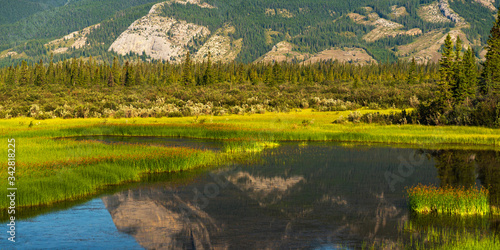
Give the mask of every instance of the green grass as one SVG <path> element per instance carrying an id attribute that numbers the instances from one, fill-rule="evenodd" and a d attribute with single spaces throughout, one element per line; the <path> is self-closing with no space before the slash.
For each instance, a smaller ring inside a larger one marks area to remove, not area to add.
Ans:
<path id="1" fill-rule="evenodd" d="M 245 138 L 272 141 L 282 140 L 311 141 L 341 141 L 348 142 L 381 143 L 433 146 L 437 144 L 444 145 L 479 146 L 497 149 L 500 145 L 500 129 L 494 129 L 478 127 L 466 127 L 450 126 L 438 127 L 415 125 L 401 125 L 353 124 L 331 124 L 340 116 L 347 116 L 351 111 L 327 112 L 314 112 L 310 110 L 298 110 L 301 112 L 255 114 L 249 115 L 206 116 L 202 125 L 193 117 L 171 118 L 97 119 L 99 118 L 65 120 L 57 119 L 34 121 L 34 126 L 29 129 L 28 125 L 32 120 L 22 118 L 0 121 L 0 133 L 4 134 L 8 132 L 15 137 L 32 137 L 36 136 L 51 137 L 89 135 L 179 136 L 197 138 L 226 139 L 240 139 Z M 360 113 L 375 112 L 372 110 L 361 110 Z M 396 110 L 377 111 L 385 114 Z"/>
<path id="2" fill-rule="evenodd" d="M 469 227 L 463 225 L 458 227 L 453 223 L 449 225 L 444 225 L 436 226 L 432 221 L 422 225 L 414 224 L 413 218 L 412 220 L 406 221 L 404 223 L 400 229 L 400 233 L 397 245 L 397 249 L 433 249 L 437 250 L 452 249 L 500 249 L 500 235 L 496 232 L 490 230 L 489 226 L 489 222 L 485 225 L 482 223 Z M 491 218 L 482 217 L 481 222 L 488 222 Z M 437 216 L 434 216 L 434 219 L 440 220 L 441 215 Z"/>
<path id="3" fill-rule="evenodd" d="M 473 250 L 494 249 L 500 249 L 500 237 L 496 236 L 481 238 L 477 236 L 468 236 L 455 242 L 449 243 L 436 249 L 445 250 Z"/>
<path id="4" fill-rule="evenodd" d="M 449 187 L 441 188 L 432 186 L 419 185 L 407 189 L 410 209 L 415 212 L 420 213 L 456 214 L 459 215 L 486 215 L 492 213 L 498 213 L 497 209 L 490 209 L 490 205 L 488 199 L 488 190 L 484 188 L 479 189 L 474 187 L 469 188 L 457 187 L 459 188 Z"/>
<path id="5" fill-rule="evenodd" d="M 203 151 L 185 148 L 167 148 L 155 146 L 133 145 L 107 145 L 96 142 L 88 142 L 82 143 L 82 147 L 73 152 L 70 146 L 66 150 L 50 151 L 58 147 L 63 147 L 67 144 L 71 145 L 76 142 L 60 141 L 54 141 L 52 146 L 45 150 L 28 146 L 20 146 L 18 150 L 19 155 L 16 168 L 17 206 L 32 206 L 46 204 L 66 200 L 74 200 L 86 195 L 93 194 L 97 192 L 106 185 L 114 185 L 130 181 L 138 181 L 144 173 L 173 172 L 207 165 L 218 164 L 230 157 L 226 154 L 219 154 L 209 151 Z M 0 195 L 7 196 L 7 182 L 2 182 Z M 7 207 L 7 200 L 3 198 L 1 208 Z M 22 156 L 25 150 L 29 152 L 26 156 Z M 3 178 L 6 179 L 7 173 L 3 172 Z M 48 152 L 54 152 L 53 156 Z"/>
<path id="6" fill-rule="evenodd" d="M 16 138 L 16 169 L 17 207 L 26 207 L 51 204 L 56 202 L 80 199 L 86 196 L 98 193 L 109 185 L 115 185 L 133 181 L 139 181 L 144 174 L 166 172 L 177 172 L 201 167 L 222 165 L 229 162 L 249 157 L 248 153 L 260 152 L 270 144 L 259 141 L 248 142 L 244 141 L 231 143 L 231 150 L 218 152 L 179 147 L 171 148 L 154 145 L 115 143 L 110 144 L 94 141 L 78 141 L 67 139 L 57 139 L 33 137 Z M 0 185 L 0 195 L 5 197 L 7 193 L 8 183 L 4 181 Z M 8 200 L 3 198 L 0 202 L 0 208 L 8 208 Z M 1 176 L 4 180 L 9 176 L 7 171 L 2 171 Z"/>
<path id="7" fill-rule="evenodd" d="M 197 118 L 189 117 L 175 118 L 91 119 L 62 119 L 34 120 L 30 118 L 20 118 L 0 120 L 0 141 L 4 141 L 4 146 L 0 148 L 0 155 L 7 155 L 7 138 L 16 138 L 16 176 L 19 190 L 18 206 L 31 206 L 51 203 L 64 200 L 74 200 L 97 192 L 108 185 L 114 185 L 126 182 L 139 180 L 142 174 L 154 172 L 172 172 L 227 162 L 250 152 L 257 152 L 267 148 L 277 146 L 277 142 L 282 140 L 299 141 L 336 141 L 360 143 L 384 143 L 399 147 L 449 148 L 448 147 L 497 149 L 500 144 L 500 130 L 474 127 L 435 127 L 411 125 L 392 125 L 388 126 L 369 124 L 332 124 L 340 115 L 347 117 L 350 111 L 332 112 L 315 112 L 311 110 L 300 110 L 288 113 L 273 113 L 246 115 L 205 116 L 201 124 Z M 216 139 L 225 140 L 224 150 L 219 153 L 183 148 L 168 148 L 149 145 L 109 144 L 92 141 L 79 141 L 55 138 L 88 135 L 148 136 L 165 136 Z M 3 181 L 0 185 L 0 195 L 5 195 L 7 183 Z M 0 202 L 0 207 L 6 208 L 6 200 Z M 396 110 L 378 110 L 382 113 L 394 112 Z M 8 175 L 5 170 L 0 177 L 5 179 Z M 361 113 L 374 112 L 370 110 L 360 110 Z"/>

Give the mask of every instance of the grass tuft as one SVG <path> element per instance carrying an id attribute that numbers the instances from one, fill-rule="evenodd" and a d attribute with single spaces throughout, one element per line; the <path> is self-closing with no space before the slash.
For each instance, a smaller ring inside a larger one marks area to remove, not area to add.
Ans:
<path id="1" fill-rule="evenodd" d="M 411 211 L 419 213 L 457 214 L 458 215 L 486 215 L 498 211 L 490 209 L 490 205 L 488 199 L 489 193 L 487 189 L 483 188 L 469 187 L 471 188 L 457 187 L 446 187 L 442 188 L 433 186 L 428 186 L 419 184 L 406 190 L 409 198 L 409 204 Z"/>

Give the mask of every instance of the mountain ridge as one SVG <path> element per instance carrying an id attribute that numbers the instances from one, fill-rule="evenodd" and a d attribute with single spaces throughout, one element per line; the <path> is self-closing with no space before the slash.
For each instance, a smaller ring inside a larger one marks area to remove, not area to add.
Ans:
<path id="1" fill-rule="evenodd" d="M 450 1 L 445 0 L 377 1 L 358 0 L 348 5 L 339 1 L 310 1 L 258 0 L 242 2 L 223 0 L 170 0 L 161 2 L 148 0 L 127 0 L 104 17 L 88 17 L 87 26 L 61 35 L 61 31 L 50 33 L 54 35 L 24 35 L 25 39 L 18 38 L 14 44 L 6 38 L 0 41 L 0 65 L 7 65 L 24 60 L 47 60 L 53 53 L 55 61 L 68 58 L 93 56 L 99 60 L 110 62 L 114 56 L 122 60 L 137 58 L 144 60 L 163 60 L 177 63 L 182 61 L 188 50 L 196 61 L 204 61 L 209 51 L 216 61 L 267 62 L 289 60 L 291 54 L 295 55 L 295 61 L 303 61 L 320 54 L 324 60 L 336 60 L 356 63 L 394 61 L 400 59 L 407 60 L 415 57 L 418 63 L 437 62 L 444 37 L 450 32 L 455 38 L 458 34 L 466 45 L 475 48 L 477 58 L 482 58 L 486 38 L 484 33 L 491 24 L 497 2 L 492 0 Z M 86 0 L 79 0 L 30 15 L 21 20 L 35 19 L 43 13 L 53 13 L 55 19 L 61 18 L 56 13 L 62 12 L 61 8 L 76 11 L 87 6 L 91 10 L 97 9 L 96 5 L 109 6 L 116 0 L 109 0 L 91 3 Z M 362 57 L 345 60 L 328 52 L 337 49 L 366 51 L 368 58 L 361 52 Z M 19 22 L 0 25 L 0 35 L 6 33 L 6 27 L 20 26 Z M 272 49 L 281 46 L 285 42 L 289 48 L 282 54 Z M 483 10 L 492 15 L 483 15 L 480 19 L 472 14 Z M 57 30 L 74 27 L 70 24 L 62 24 Z M 15 37 L 14 31 L 3 37 Z"/>

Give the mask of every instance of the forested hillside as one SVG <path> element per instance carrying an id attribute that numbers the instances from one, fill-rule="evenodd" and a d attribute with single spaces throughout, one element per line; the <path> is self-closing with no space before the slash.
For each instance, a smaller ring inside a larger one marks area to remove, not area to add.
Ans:
<path id="1" fill-rule="evenodd" d="M 15 1 L 7 0 L 0 0 L 0 6 L 3 6 L 0 9 L 0 25 L 14 23 L 19 20 L 30 16 L 38 12 L 39 12 L 55 8 L 63 5 L 69 2 L 68 0 L 19 0 Z"/>
<path id="2" fill-rule="evenodd" d="M 245 1 L 223 0 L 167 0 L 155 14 L 165 36 L 162 41 L 178 48 L 174 54 L 154 57 L 149 53 L 140 53 L 140 49 L 128 49 L 126 43 L 118 54 L 110 48 L 123 32 L 140 34 L 141 30 L 128 30 L 141 19 L 152 20 L 147 15 L 154 4 L 164 2 L 156 0 L 31 0 L 17 1 L 3 1 L 0 19 L 0 66 L 19 64 L 23 59 L 38 62 L 40 58 L 47 62 L 53 53 L 55 61 L 75 57 L 88 57 L 92 55 L 97 60 L 111 62 L 115 56 L 122 62 L 132 57 L 151 58 L 169 61 L 172 55 L 182 59 L 187 51 L 201 59 L 206 57 L 208 50 L 214 55 L 214 50 L 206 47 L 216 46 L 235 51 L 234 60 L 246 63 L 255 61 L 274 49 L 277 44 L 284 41 L 288 42 L 291 50 L 305 60 L 332 48 L 360 48 L 378 62 L 393 62 L 400 58 L 407 60 L 415 57 L 418 63 L 430 61 L 437 62 L 444 38 L 449 31 L 455 36 L 461 36 L 465 46 L 474 48 L 477 58 L 484 56 L 483 48 L 488 37 L 489 28 L 494 20 L 496 1 L 400 0 L 384 0 L 376 1 L 364 0 L 342 1 L 320 0 L 249 0 Z M 185 43 L 175 43 L 179 35 L 168 30 L 180 22 L 206 27 L 210 34 L 183 37 Z M 90 26 L 94 28 L 79 34 L 81 45 L 73 45 L 77 37 L 63 37 L 73 32 L 80 31 Z M 167 19 L 175 25 L 169 27 L 161 26 Z M 131 40 L 129 48 L 138 42 Z M 124 34 L 122 45 L 128 41 Z M 220 33 L 230 27 L 231 32 Z M 60 43 L 51 42 L 57 39 L 62 39 Z M 224 60 L 233 60 L 232 56 Z"/>
<path id="3" fill-rule="evenodd" d="M 67 1 L 63 6 L 46 9 L 42 11 L 36 11 L 36 6 L 45 6 L 40 3 L 47 2 L 58 2 L 45 0 L 36 5 L 31 9 L 25 7 L 21 1 L 8 1 L 8 3 L 2 4 L 2 11 L 10 11 L 19 19 L 17 22 L 6 24 L 0 26 L 0 50 L 11 48 L 17 48 L 21 49 L 25 43 L 31 41 L 31 44 L 42 44 L 49 39 L 58 38 L 91 25 L 113 18 L 117 12 L 126 10 L 136 6 L 158 1 L 152 0 L 73 0 Z M 22 12 L 29 11 L 35 12 L 31 15 Z M 37 54 L 45 52 L 42 50 L 35 53 Z M 123 16 L 123 13 L 118 14 Z M 28 52 L 31 49 L 27 48 Z M 17 5 L 22 5 L 23 7 Z"/>

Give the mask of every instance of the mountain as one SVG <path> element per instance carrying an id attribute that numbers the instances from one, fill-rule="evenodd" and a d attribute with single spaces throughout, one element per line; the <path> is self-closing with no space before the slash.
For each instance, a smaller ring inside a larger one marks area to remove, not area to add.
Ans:
<path id="1" fill-rule="evenodd" d="M 122 61 L 135 58 L 181 62 L 189 50 L 195 61 L 203 61 L 210 51 L 213 61 L 227 62 L 232 61 L 243 62 L 304 61 L 311 62 L 329 59 L 357 63 L 383 62 L 414 58 L 418 62 L 437 62 L 445 36 L 448 32 L 455 38 L 459 35 L 465 46 L 473 47 L 478 58 L 484 58 L 484 49 L 499 2 L 492 0 L 380 0 L 376 1 L 364 0 L 341 1 L 337 0 L 170 0 L 166 1 L 144 0 L 34 0 L 11 1 L 0 0 L 2 7 L 0 18 L 0 65 L 9 65 L 25 60 L 37 61 L 41 59 L 48 61 L 52 53 L 55 60 L 76 57 L 93 57 L 98 60 L 110 62 L 116 56 Z"/>

